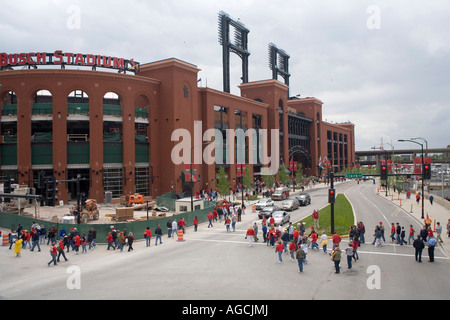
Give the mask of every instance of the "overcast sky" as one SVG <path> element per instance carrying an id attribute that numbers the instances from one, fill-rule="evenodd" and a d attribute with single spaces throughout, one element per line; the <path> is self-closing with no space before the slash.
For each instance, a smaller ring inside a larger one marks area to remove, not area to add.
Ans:
<path id="1" fill-rule="evenodd" d="M 243 23 L 250 31 L 248 39 L 249 59 L 249 81 L 270 79 L 272 75 L 268 61 L 268 44 L 272 43 L 289 54 L 290 94 L 317 98 L 323 101 L 323 120 L 334 123 L 350 121 L 355 124 L 356 150 L 369 150 L 374 146 L 380 146 L 382 138 L 386 150 L 391 150 L 390 142 L 397 149 L 417 148 L 417 144 L 396 142 L 400 139 L 424 137 L 430 148 L 450 146 L 449 134 L 450 122 L 449 108 L 450 86 L 450 2 L 446 0 L 425 1 L 421 0 L 396 1 L 334 0 L 228 0 L 224 1 L 206 0 L 150 0 L 106 1 L 24 0 L 19 1 L 3 1 L 0 12 L 0 52 L 14 53 L 25 52 L 53 52 L 58 49 L 67 52 L 100 54 L 134 59 L 142 64 L 174 57 L 199 66 L 200 85 L 222 90 L 222 49 L 218 41 L 218 15 L 221 10 Z M 237 95 L 241 74 L 241 59 L 231 54 L 231 92 Z"/>

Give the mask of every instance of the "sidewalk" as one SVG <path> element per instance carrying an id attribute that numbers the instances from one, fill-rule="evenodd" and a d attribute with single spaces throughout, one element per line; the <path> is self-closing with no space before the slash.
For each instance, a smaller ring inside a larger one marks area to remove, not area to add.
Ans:
<path id="1" fill-rule="evenodd" d="M 447 224 L 450 217 L 450 201 L 448 205 L 448 208 L 438 203 L 439 202 L 445 203 L 446 200 L 434 195 L 434 200 L 432 205 L 429 200 L 428 194 L 425 194 L 424 205 L 424 218 L 428 215 L 432 222 L 431 227 L 434 233 L 438 221 L 442 227 L 441 237 L 443 241 L 439 246 L 444 252 L 447 257 L 450 257 L 450 239 L 447 234 Z M 422 214 L 422 200 L 417 204 L 414 193 L 411 195 L 411 199 L 407 199 L 406 194 L 402 193 L 399 197 L 398 193 L 394 193 L 391 189 L 386 197 L 385 189 L 379 188 L 378 195 L 386 200 L 391 202 L 403 210 L 417 221 L 422 227 L 424 224 L 424 219 L 421 218 Z M 419 231 L 421 230 L 416 230 L 416 236 Z"/>

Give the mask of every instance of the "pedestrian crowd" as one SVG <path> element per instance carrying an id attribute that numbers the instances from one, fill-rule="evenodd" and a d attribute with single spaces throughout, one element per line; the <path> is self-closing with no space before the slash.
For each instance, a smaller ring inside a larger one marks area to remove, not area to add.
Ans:
<path id="1" fill-rule="evenodd" d="M 63 226 L 59 231 L 53 225 L 47 232 L 44 226 L 33 222 L 29 231 L 19 224 L 17 229 L 9 232 L 9 250 L 14 246 L 14 252 L 17 258 L 21 256 L 21 250 L 29 248 L 32 253 L 36 247 L 39 253 L 42 245 L 50 246 L 51 260 L 47 263 L 56 265 L 62 257 L 65 261 L 69 261 L 65 254 L 71 251 L 76 253 L 85 253 L 96 248 L 96 230 L 92 227 L 87 234 L 79 232 L 76 227 L 71 228 L 67 233 Z M 318 211 L 314 210 L 314 226 L 307 232 L 303 222 L 299 222 L 296 229 L 290 221 L 288 227 L 283 229 L 281 225 L 276 225 L 273 217 L 268 219 L 264 217 L 261 222 L 261 228 L 263 243 L 275 249 L 279 264 L 283 262 L 283 255 L 289 255 L 291 261 L 297 260 L 299 272 L 303 272 L 303 266 L 308 263 L 307 257 L 309 250 L 317 249 L 327 253 L 328 237 L 324 232 L 319 236 L 316 230 L 318 223 Z M 424 225 L 417 235 L 413 225 L 409 225 L 408 236 L 404 227 L 398 223 L 391 223 L 390 234 L 391 242 L 400 245 L 412 245 L 415 250 L 415 260 L 422 263 L 422 250 L 427 247 L 430 262 L 434 262 L 434 250 L 436 245 L 443 242 L 441 237 L 442 227 L 438 221 L 434 231 L 431 227 L 431 219 L 427 216 L 424 220 Z M 331 238 L 332 243 L 331 260 L 334 264 L 336 273 L 340 273 L 340 262 L 344 251 L 348 268 L 352 269 L 352 261 L 356 262 L 359 258 L 357 250 L 365 241 L 365 227 L 362 221 L 349 228 L 349 238 L 348 245 L 344 248 L 340 247 L 342 239 L 338 234 L 333 234 Z M 242 207 L 223 201 L 208 215 L 208 228 L 213 227 L 213 223 L 224 223 L 227 232 L 236 232 L 236 223 L 241 221 L 241 215 L 245 213 L 245 206 Z M 121 231 L 111 227 L 107 237 L 107 250 L 118 249 L 122 252 L 124 247 L 128 247 L 128 252 L 133 250 L 134 235 L 125 229 Z M 185 233 L 187 224 L 183 217 L 178 220 L 170 218 L 167 223 L 167 230 L 168 238 L 174 239 L 177 232 Z M 381 221 L 375 227 L 372 244 L 376 247 L 382 247 L 386 242 L 384 225 Z M 258 236 L 259 228 L 255 221 L 247 231 L 245 237 L 249 242 L 249 247 L 260 240 Z M 155 245 L 162 244 L 162 230 L 159 224 L 154 231 Z M 148 226 L 144 232 L 146 247 L 151 247 L 152 232 Z M 194 232 L 198 230 L 199 219 L 196 215 L 193 220 Z M 447 233 L 450 238 L 450 218 L 447 224 Z"/>

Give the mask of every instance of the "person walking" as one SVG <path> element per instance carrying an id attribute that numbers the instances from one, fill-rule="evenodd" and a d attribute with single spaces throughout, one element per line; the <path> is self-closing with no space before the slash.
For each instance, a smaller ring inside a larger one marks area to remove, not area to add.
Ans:
<path id="1" fill-rule="evenodd" d="M 437 222 L 437 225 L 435 229 L 436 235 L 436 237 L 435 238 L 438 243 L 443 243 L 443 241 L 441 237 L 442 229 L 442 227 L 440 223 L 441 222 Z"/>
<path id="2" fill-rule="evenodd" d="M 394 243 L 396 239 L 395 236 L 396 232 L 396 228 L 394 223 L 391 223 L 391 236 L 390 234 L 391 238 L 393 244 Z"/>
<path id="3" fill-rule="evenodd" d="M 52 258 L 48 263 L 48 267 L 53 261 L 54 265 L 57 265 L 57 249 L 54 242 L 53 242 L 51 247 L 50 250 L 50 254 Z"/>
<path id="4" fill-rule="evenodd" d="M 306 259 L 308 252 L 308 246 L 307 239 L 308 241 L 307 237 L 306 237 L 302 239 L 302 242 L 300 246 L 303 250 L 305 253 L 304 263 L 307 264 L 308 262 L 308 260 Z"/>
<path id="5" fill-rule="evenodd" d="M 401 241 L 401 227 L 397 221 L 396 226 L 396 239 L 398 244 L 403 245 L 403 241 Z"/>
<path id="6" fill-rule="evenodd" d="M 327 247 L 328 239 L 327 235 L 323 232 L 320 239 L 321 240 L 320 244 L 322 247 L 324 253 L 327 253 Z"/>
<path id="7" fill-rule="evenodd" d="M 19 239 L 15 240 L 14 245 L 14 252 L 16 255 L 16 257 L 21 257 L 21 252 L 23 240 L 22 238 L 17 238 Z"/>
<path id="8" fill-rule="evenodd" d="M 314 248 L 317 248 L 318 252 L 320 250 L 319 247 L 318 243 L 317 245 L 318 236 L 316 232 L 314 230 L 311 235 L 311 250 L 314 250 Z"/>
<path id="9" fill-rule="evenodd" d="M 108 250 L 110 250 L 110 246 L 111 248 L 112 246 L 115 251 L 115 246 L 112 234 L 113 233 L 109 232 L 107 238 L 105 239 L 108 243 L 107 251 Z"/>
<path id="10" fill-rule="evenodd" d="M 375 247 L 379 246 L 383 246 L 383 243 L 381 237 L 382 239 L 382 234 L 379 226 L 376 226 L 375 235 L 374 233 L 375 239 Z"/>
<path id="11" fill-rule="evenodd" d="M 227 216 L 225 219 L 225 223 L 224 223 L 226 227 L 226 231 L 229 232 L 230 232 L 230 227 L 231 221 L 229 217 Z"/>
<path id="12" fill-rule="evenodd" d="M 87 243 L 87 239 L 85 233 L 83 232 L 81 237 L 81 241 L 82 253 L 87 253 L 86 247 Z"/>
<path id="13" fill-rule="evenodd" d="M 254 227 L 251 227 L 247 230 L 245 238 L 246 240 L 248 237 L 249 242 L 249 246 L 252 247 L 253 245 L 253 238 L 255 234 L 255 232 L 253 228 Z"/>
<path id="14" fill-rule="evenodd" d="M 334 251 L 335 247 L 339 247 L 339 243 L 340 243 L 342 239 L 341 238 L 338 234 L 334 233 L 332 237 L 333 247 L 333 249 Z"/>
<path id="15" fill-rule="evenodd" d="M 436 243 L 436 239 L 432 236 L 430 236 L 426 244 L 428 248 L 429 262 L 434 262 L 434 252 Z"/>
<path id="16" fill-rule="evenodd" d="M 413 225 L 410 225 L 409 235 L 408 240 L 408 244 L 410 245 L 411 243 L 411 239 L 414 242 L 415 241 L 414 238 L 415 231 L 413 227 Z"/>
<path id="17" fill-rule="evenodd" d="M 158 238 L 160 242 L 161 245 L 162 243 L 162 231 L 160 227 L 160 226 L 159 224 L 155 230 L 155 238 L 156 236 L 155 243 L 155 247 L 158 243 Z M 178 221 L 182 221 L 181 219 Z M 182 230 L 181 228 L 180 230 Z"/>
<path id="18" fill-rule="evenodd" d="M 119 232 L 117 237 L 118 241 L 118 247 L 120 250 L 120 252 L 123 252 L 123 249 L 126 244 L 126 238 L 124 234 L 124 232 Z"/>
<path id="19" fill-rule="evenodd" d="M 167 230 L 168 238 L 170 238 L 172 233 L 172 222 L 170 218 L 167 223 Z"/>
<path id="20" fill-rule="evenodd" d="M 208 215 L 208 222 L 209 220 L 208 228 L 213 227 L 212 221 L 213 217 L 213 214 L 210 212 Z"/>
<path id="21" fill-rule="evenodd" d="M 333 250 L 331 254 L 331 256 L 330 260 L 332 260 L 334 264 L 335 269 L 335 273 L 338 274 L 340 273 L 340 265 L 341 255 L 341 251 L 339 247 L 340 246 L 336 246 Z"/>
<path id="22" fill-rule="evenodd" d="M 255 221 L 253 225 L 254 233 L 254 241 L 257 242 L 259 241 L 259 238 L 257 237 L 258 231 L 258 227 L 256 222 Z"/>
<path id="23" fill-rule="evenodd" d="M 15 230 L 13 228 L 9 234 L 9 241 L 10 247 L 9 245 L 9 250 L 11 250 L 12 246 L 14 243 L 18 238 L 18 236 Z"/>
<path id="24" fill-rule="evenodd" d="M 30 251 L 34 251 L 35 246 L 39 247 L 38 248 L 38 252 L 42 251 L 41 250 L 39 243 L 40 239 L 40 235 L 38 230 L 34 230 L 34 232 L 32 236 L 32 243 L 33 243 L 31 248 Z"/>
<path id="25" fill-rule="evenodd" d="M 289 248 L 288 244 L 290 240 L 288 231 L 287 230 L 282 234 L 281 239 L 283 244 L 284 252 L 287 253 L 288 251 L 288 246 Z"/>
<path id="26" fill-rule="evenodd" d="M 359 233 L 360 234 L 359 245 L 365 243 L 365 227 L 362 221 L 360 221 L 358 225 Z"/>
<path id="27" fill-rule="evenodd" d="M 419 262 L 422 262 L 422 251 L 425 246 L 423 240 L 422 240 L 420 235 L 417 235 L 417 239 L 415 239 L 413 243 L 413 247 L 415 248 L 415 260 Z"/>
<path id="28" fill-rule="evenodd" d="M 301 247 L 299 247 L 295 252 L 295 256 L 297 260 L 299 268 L 299 273 L 303 273 L 303 262 L 306 258 L 306 254 L 305 253 Z"/>
<path id="29" fill-rule="evenodd" d="M 130 252 L 130 250 L 134 250 L 132 246 L 135 239 L 132 233 L 133 232 L 130 232 L 127 237 L 128 248 L 128 252 Z"/>
<path id="30" fill-rule="evenodd" d="M 198 228 L 199 220 L 197 216 L 195 216 L 193 220 L 194 231 L 197 232 Z"/>
<path id="31" fill-rule="evenodd" d="M 172 223 L 172 238 L 175 239 L 175 235 L 177 234 L 177 224 L 178 226 L 176 219 L 174 219 Z"/>
<path id="32" fill-rule="evenodd" d="M 353 249 L 352 244 L 353 243 L 349 242 L 347 247 L 345 249 L 347 259 L 348 269 L 351 269 L 352 267 Z"/>
<path id="33" fill-rule="evenodd" d="M 146 242 L 146 247 L 149 247 L 151 243 L 151 232 L 150 227 L 147 226 L 145 232 L 144 230 L 144 235 Z M 171 223 L 170 224 L 171 226 Z"/>
<path id="34" fill-rule="evenodd" d="M 406 233 L 404 228 L 402 225 L 401 232 L 401 243 L 407 244 L 407 242 L 405 240 Z"/>
<path id="35" fill-rule="evenodd" d="M 294 261 L 295 257 L 295 253 L 297 249 L 297 246 L 293 240 L 292 239 L 289 245 L 289 250 L 291 258 L 291 261 Z"/>
<path id="36" fill-rule="evenodd" d="M 231 218 L 231 226 L 233 230 L 234 233 L 236 230 L 236 226 L 237 218 L 236 214 L 233 214 Z"/>
<path id="37" fill-rule="evenodd" d="M 280 264 L 282 263 L 282 255 L 284 248 L 283 243 L 280 241 L 278 241 L 278 243 L 275 249 L 275 253 L 279 254 L 278 255 L 278 259 Z"/>
<path id="38" fill-rule="evenodd" d="M 76 254 L 78 255 L 80 246 L 81 246 L 81 239 L 79 235 L 80 234 L 76 234 L 76 235 L 74 239 L 74 245 Z"/>
<path id="39" fill-rule="evenodd" d="M 64 243 L 63 239 L 60 239 L 58 243 L 57 250 L 58 254 L 57 257 L 57 262 L 60 262 L 60 256 L 62 255 L 65 261 L 69 261 L 68 260 L 65 255 L 64 250 Z"/>

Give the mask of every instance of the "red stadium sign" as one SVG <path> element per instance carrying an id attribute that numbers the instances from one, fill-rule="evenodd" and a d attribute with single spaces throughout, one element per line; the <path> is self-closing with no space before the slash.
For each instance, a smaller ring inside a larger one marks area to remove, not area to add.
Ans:
<path id="1" fill-rule="evenodd" d="M 84 66 L 93 68 L 98 67 L 114 69 L 121 71 L 130 71 L 135 73 L 139 71 L 140 64 L 132 59 L 130 60 L 114 57 L 101 55 L 74 53 L 65 52 L 58 50 L 52 53 L 43 52 L 17 53 L 12 54 L 0 53 L 0 65 L 1 69 L 10 68 L 19 66 L 56 65 L 60 65 L 63 69 L 65 65 L 78 66 Z"/>

